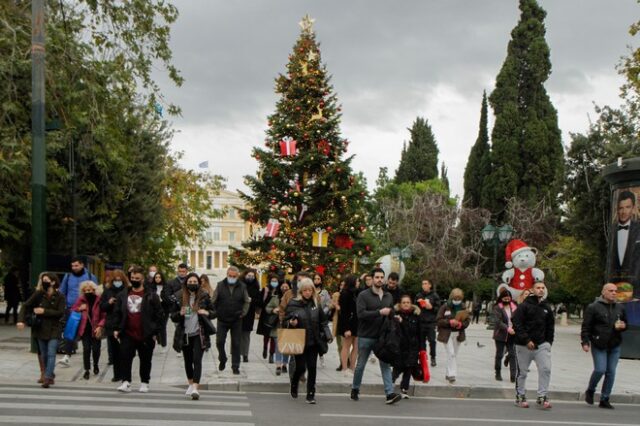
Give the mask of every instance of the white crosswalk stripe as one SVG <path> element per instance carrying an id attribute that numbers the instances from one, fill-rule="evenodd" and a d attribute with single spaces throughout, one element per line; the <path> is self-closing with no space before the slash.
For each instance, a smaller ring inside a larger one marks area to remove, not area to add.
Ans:
<path id="1" fill-rule="evenodd" d="M 185 424 L 194 425 L 245 426 L 254 425 L 251 421 L 253 416 L 247 396 L 240 393 L 229 393 L 201 391 L 201 400 L 195 401 L 186 398 L 182 389 L 165 388 L 153 390 L 147 394 L 136 393 L 122 394 L 113 389 L 98 387 L 55 385 L 46 390 L 34 385 L 0 385 L 0 424 L 61 424 L 114 425 L 130 424 L 143 425 L 174 425 Z"/>

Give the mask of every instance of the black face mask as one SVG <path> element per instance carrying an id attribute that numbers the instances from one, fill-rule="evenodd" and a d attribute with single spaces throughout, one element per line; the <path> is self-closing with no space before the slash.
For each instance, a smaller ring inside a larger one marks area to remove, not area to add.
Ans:
<path id="1" fill-rule="evenodd" d="M 51 283 L 49 282 L 42 282 L 42 288 L 44 292 L 47 292 L 51 286 Z"/>
<path id="2" fill-rule="evenodd" d="M 85 297 L 90 304 L 94 304 L 93 303 L 96 297 L 95 293 L 85 293 Z"/>
<path id="3" fill-rule="evenodd" d="M 141 287 L 142 286 L 142 282 L 140 281 L 130 281 L 133 288 L 137 289 Z"/>
<path id="4" fill-rule="evenodd" d="M 187 288 L 190 292 L 195 292 L 197 291 L 199 287 L 198 284 L 189 284 L 188 283 Z"/>
<path id="5" fill-rule="evenodd" d="M 83 275 L 84 273 L 84 269 L 82 269 L 78 272 L 74 272 L 72 269 L 72 274 L 77 277 L 79 277 Z"/>

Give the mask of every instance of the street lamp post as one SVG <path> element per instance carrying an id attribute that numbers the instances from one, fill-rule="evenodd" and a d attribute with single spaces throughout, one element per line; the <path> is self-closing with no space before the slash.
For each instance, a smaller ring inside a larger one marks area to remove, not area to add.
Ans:
<path id="1" fill-rule="evenodd" d="M 513 234 L 514 230 L 512 226 L 508 224 L 505 224 L 499 227 L 489 224 L 488 224 L 481 230 L 483 242 L 486 244 L 493 247 L 493 276 L 497 281 L 497 251 L 499 246 L 509 241 Z M 495 324 L 495 319 L 492 312 L 487 312 L 487 323 L 488 321 L 487 329 L 493 329 Z"/>

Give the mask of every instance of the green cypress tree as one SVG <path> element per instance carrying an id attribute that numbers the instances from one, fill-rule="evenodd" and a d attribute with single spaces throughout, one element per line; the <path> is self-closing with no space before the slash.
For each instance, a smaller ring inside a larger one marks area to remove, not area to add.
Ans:
<path id="1" fill-rule="evenodd" d="M 396 173 L 395 179 L 396 183 L 411 182 L 416 182 L 433 179 L 438 177 L 438 155 L 439 151 L 431 127 L 425 118 L 418 117 L 410 129 L 411 138 L 408 145 L 403 150 L 400 164 Z"/>
<path id="2" fill-rule="evenodd" d="M 486 92 L 483 92 L 479 129 L 478 136 L 474 145 L 471 150 L 465 170 L 464 177 L 464 196 L 463 201 L 464 205 L 470 208 L 477 208 L 482 206 L 482 190 L 486 177 L 491 173 L 490 150 L 488 131 L 488 109 Z"/>
<path id="3" fill-rule="evenodd" d="M 557 205 L 563 177 L 563 148 L 557 120 L 557 114 L 543 85 L 551 73 L 550 52 L 546 42 L 544 20 L 546 13 L 534 0 L 519 0 L 521 13 L 520 20 L 512 31 L 506 58 L 496 80 L 496 86 L 489 99 L 495 114 L 495 122 L 492 134 L 492 149 L 491 153 L 492 171 L 483 185 L 483 199 L 494 214 L 500 218 L 506 199 L 516 196 L 524 200 L 535 201 L 545 198 L 553 205 Z"/>

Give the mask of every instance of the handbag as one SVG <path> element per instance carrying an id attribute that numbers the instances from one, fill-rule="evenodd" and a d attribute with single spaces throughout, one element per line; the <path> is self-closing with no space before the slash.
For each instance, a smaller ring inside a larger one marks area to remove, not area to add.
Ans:
<path id="1" fill-rule="evenodd" d="M 72 341 L 76 339 L 77 332 L 81 321 L 82 315 L 80 312 L 73 311 L 70 314 L 65 326 L 63 334 L 63 338 L 68 341 Z"/>
<path id="2" fill-rule="evenodd" d="M 264 322 L 264 326 L 268 328 L 273 328 L 277 325 L 278 321 L 279 318 L 277 314 L 271 314 L 266 318 Z"/>
<path id="3" fill-rule="evenodd" d="M 202 328 L 203 333 L 208 336 L 210 336 L 216 334 L 216 329 L 214 325 L 209 317 L 204 315 L 199 315 L 200 324 Z"/>
<path id="4" fill-rule="evenodd" d="M 41 327 L 43 321 L 42 316 L 35 314 L 32 309 L 31 312 L 26 314 L 25 318 L 25 322 L 27 326 L 31 327 L 33 329 L 37 329 Z M 35 306 L 40 306 L 43 297 L 39 297 L 37 301 L 34 305 Z"/>
<path id="5" fill-rule="evenodd" d="M 284 355 L 301 355 L 304 351 L 306 340 L 306 329 L 279 328 L 277 331 L 277 337 L 278 351 Z"/>

